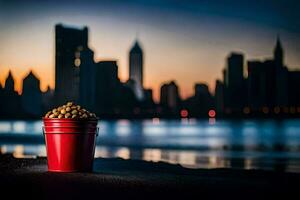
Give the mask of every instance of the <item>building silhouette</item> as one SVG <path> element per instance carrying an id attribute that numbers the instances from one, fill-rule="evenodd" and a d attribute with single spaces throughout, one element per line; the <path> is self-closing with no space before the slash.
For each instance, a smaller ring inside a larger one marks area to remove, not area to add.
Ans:
<path id="1" fill-rule="evenodd" d="M 135 82 L 134 87 L 134 92 L 138 100 L 143 100 L 144 97 L 143 90 L 143 52 L 138 41 L 135 41 L 135 42 L 129 53 L 129 79 L 133 80 Z"/>
<path id="2" fill-rule="evenodd" d="M 55 95 L 56 103 L 59 104 L 65 103 L 67 101 L 71 100 L 75 102 L 79 100 L 79 91 L 80 71 L 79 67 L 81 63 L 78 52 L 88 47 L 88 28 L 78 29 L 66 27 L 60 24 L 55 26 Z"/>
<path id="3" fill-rule="evenodd" d="M 9 73 L 5 81 L 4 87 L 4 91 L 7 93 L 17 94 L 16 93 L 14 86 L 14 79 L 11 71 L 9 69 Z"/>
<path id="4" fill-rule="evenodd" d="M 143 52 L 137 40 L 129 51 L 129 78 L 125 83 L 121 82 L 118 76 L 118 65 L 116 60 L 94 61 L 94 53 L 88 46 L 88 28 L 79 29 L 71 28 L 58 24 L 55 28 L 55 90 L 48 89 L 44 92 L 40 92 L 40 81 L 31 70 L 24 79 L 21 96 L 14 90 L 15 84 L 13 75 L 10 70 L 4 84 L 0 86 L 0 118 L 15 118 L 40 117 L 43 113 L 56 106 L 63 104 L 67 101 L 74 101 L 91 111 L 96 113 L 100 118 L 142 118 L 165 117 L 169 118 L 186 117 L 208 117 L 209 110 L 215 109 L 218 117 L 287 117 L 300 116 L 300 71 L 289 71 L 284 61 L 284 50 L 279 37 L 277 38 L 272 58 L 264 60 L 254 60 L 244 61 L 244 54 L 235 52 L 230 53 L 226 60 L 225 68 L 223 70 L 223 80 L 216 80 L 214 96 L 209 92 L 207 84 L 201 82 L 194 85 L 194 94 L 186 99 L 180 99 L 179 88 L 174 80 L 161 85 L 160 92 L 160 103 L 153 102 L 152 89 L 143 87 L 143 64 L 144 60 Z M 244 74 L 244 66 L 248 71 Z"/>
<path id="5" fill-rule="evenodd" d="M 28 116 L 35 117 L 40 117 L 42 114 L 42 94 L 40 90 L 40 81 L 32 71 L 30 71 L 27 76 L 23 79 L 23 84 L 21 100 L 24 113 Z"/>
<path id="6" fill-rule="evenodd" d="M 117 92 L 119 84 L 118 73 L 118 69 L 117 62 L 115 61 L 101 61 L 97 63 L 96 64 L 96 101 L 95 99 L 97 113 L 101 114 L 109 114 L 113 113 L 115 96 L 114 96 Z"/>
<path id="7" fill-rule="evenodd" d="M 216 80 L 215 89 L 214 103 L 216 111 L 219 113 L 222 113 L 224 109 L 224 85 L 221 80 Z"/>
<path id="8" fill-rule="evenodd" d="M 244 106 L 245 104 L 245 97 L 246 89 L 245 91 L 244 70 L 244 58 L 243 54 L 239 53 L 231 53 L 227 59 L 226 69 L 224 70 L 225 96 L 224 94 L 225 102 L 224 100 L 225 108 L 229 108 L 231 111 L 236 112 L 240 112 Z"/>
<path id="9" fill-rule="evenodd" d="M 1 98 L 1 106 L 0 113 L 0 117 L 7 118 L 17 118 L 22 117 L 23 114 L 21 105 L 21 101 L 20 97 L 16 91 L 15 90 L 15 83 L 13 75 L 10 69 L 7 77 L 5 80 L 4 88 L 2 90 L 0 100 Z"/>
<path id="10" fill-rule="evenodd" d="M 243 83 L 244 78 L 243 74 L 244 58 L 243 54 L 239 53 L 231 53 L 231 54 L 227 59 L 226 72 L 226 76 L 225 83 L 226 87 L 235 89 L 237 87 Z"/>
<path id="11" fill-rule="evenodd" d="M 80 79 L 79 88 L 79 103 L 84 107 L 89 110 L 93 110 L 95 109 L 96 89 L 96 66 L 94 60 L 94 52 L 90 49 L 86 47 L 87 48 L 78 49 L 77 53 L 76 51 L 77 56 L 80 61 L 79 68 L 80 70 L 79 75 Z"/>
<path id="12" fill-rule="evenodd" d="M 274 109 L 274 107 L 282 107 L 287 105 L 288 101 L 288 94 L 287 85 L 288 83 L 287 78 L 288 72 L 287 68 L 283 65 L 283 50 L 280 41 L 278 37 L 274 51 L 274 58 L 263 61 L 248 61 L 248 104 L 252 111 L 257 112 L 261 111 L 268 112 Z"/>
<path id="13" fill-rule="evenodd" d="M 215 107 L 220 114 L 224 116 L 239 116 L 241 115 L 254 117 L 265 116 L 285 116 L 292 114 L 300 113 L 299 104 L 299 88 L 300 84 L 299 79 L 299 71 L 289 71 L 284 62 L 284 51 L 279 37 L 277 37 L 276 43 L 273 52 L 273 58 L 262 61 L 260 60 L 253 60 L 247 61 L 247 77 L 243 77 L 243 54 L 232 53 L 227 59 L 227 64 L 223 72 L 223 81 L 217 81 L 215 91 Z"/>
<path id="14" fill-rule="evenodd" d="M 46 91 L 42 93 L 42 107 L 43 113 L 45 113 L 50 110 L 55 106 L 54 101 L 54 90 L 52 89 L 48 86 Z"/>
<path id="15" fill-rule="evenodd" d="M 292 114 L 296 114 L 294 113 L 298 112 L 299 114 L 300 110 L 300 71 L 289 71 L 288 74 L 288 90 L 287 88 L 288 94 L 288 105 L 290 106 L 290 110 Z M 296 110 L 297 108 L 297 111 Z"/>
<path id="16" fill-rule="evenodd" d="M 277 105 L 276 102 L 276 98 L 278 90 L 277 91 L 276 82 L 276 71 L 275 64 L 273 60 L 267 60 L 263 62 L 255 61 L 257 62 L 248 62 L 248 70 L 249 100 L 249 104 L 250 108 L 254 111 L 258 111 L 263 109 L 261 108 L 266 108 L 271 109 Z"/>
<path id="17" fill-rule="evenodd" d="M 151 89 L 144 89 L 144 103 L 148 105 L 152 105 L 152 106 L 154 105 L 153 96 L 153 90 Z"/>
<path id="18" fill-rule="evenodd" d="M 161 87 L 160 92 L 160 102 L 161 106 L 163 106 L 166 111 L 166 112 L 170 112 L 175 113 L 179 110 L 181 100 L 179 94 L 179 90 L 177 84 L 174 82 L 176 81 L 171 81 L 171 82 L 163 84 Z"/>
<path id="19" fill-rule="evenodd" d="M 187 110 L 188 110 L 189 116 L 192 117 L 206 117 L 209 110 L 215 107 L 214 106 L 213 98 L 209 91 L 208 85 L 204 83 L 196 83 L 194 87 L 194 96 L 191 97 L 183 101 L 183 108 Z"/>
<path id="20" fill-rule="evenodd" d="M 265 105 L 266 101 L 266 97 L 267 91 L 266 93 L 267 88 L 265 83 L 266 83 L 267 74 L 265 69 L 263 63 L 259 61 L 248 61 L 248 104 L 252 111 L 256 110 L 256 111 L 263 107 L 263 105 Z"/>
<path id="21" fill-rule="evenodd" d="M 274 60 L 276 67 L 280 68 L 284 66 L 284 54 L 283 50 L 279 36 L 277 38 L 276 44 L 274 50 Z"/>
<path id="22" fill-rule="evenodd" d="M 274 53 L 274 62 L 276 73 L 275 79 L 276 99 L 276 105 L 281 107 L 289 105 L 288 104 L 288 70 L 286 66 L 284 64 L 284 52 L 282 47 L 281 42 L 279 37 L 277 37 L 276 46 L 275 44 Z"/>

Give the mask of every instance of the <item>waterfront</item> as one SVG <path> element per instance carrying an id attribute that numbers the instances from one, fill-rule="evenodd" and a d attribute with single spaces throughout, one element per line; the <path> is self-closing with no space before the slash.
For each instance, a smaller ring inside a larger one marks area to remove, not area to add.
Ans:
<path id="1" fill-rule="evenodd" d="M 122 120 L 114 121 L 99 121 L 99 134 L 97 138 L 97 145 L 95 153 L 95 157 L 119 157 L 125 159 L 139 159 L 156 162 L 161 161 L 180 165 L 191 168 L 230 168 L 253 169 L 261 169 L 296 172 L 300 173 L 300 120 L 285 120 L 281 121 L 269 120 L 251 120 L 231 121 L 210 119 L 208 120 L 185 119 L 181 120 L 162 120 L 155 118 L 151 120 L 137 121 Z M 25 157 L 46 156 L 41 121 L 0 121 L 0 144 L 2 153 L 11 153 L 16 157 Z"/>

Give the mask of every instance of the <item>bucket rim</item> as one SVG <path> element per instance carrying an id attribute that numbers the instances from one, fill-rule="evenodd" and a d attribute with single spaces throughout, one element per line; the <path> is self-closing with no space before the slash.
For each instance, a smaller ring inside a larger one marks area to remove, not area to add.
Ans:
<path id="1" fill-rule="evenodd" d="M 98 127 L 98 124 L 94 124 L 96 125 L 91 126 L 93 125 L 79 126 L 79 125 L 77 126 L 73 125 L 75 126 L 70 125 L 62 126 L 55 125 L 51 126 L 47 125 L 42 126 L 42 127 L 47 128 L 94 128 Z"/>
<path id="2" fill-rule="evenodd" d="M 90 119 L 92 118 L 75 118 L 77 119 L 73 118 L 75 119 L 69 118 L 64 118 L 58 119 L 60 118 L 48 118 L 42 117 L 42 120 L 45 121 L 50 121 L 48 122 L 54 121 L 59 122 L 57 121 L 66 122 L 87 122 L 92 121 L 90 122 L 95 122 L 99 121 L 99 120 L 98 116 L 97 118 Z"/>
<path id="3" fill-rule="evenodd" d="M 61 133 L 55 132 L 44 132 L 43 135 L 52 134 L 60 134 L 58 135 L 67 134 L 79 134 L 83 135 L 90 134 L 96 134 L 94 135 L 98 136 L 98 132 L 83 132 L 85 133 L 81 132 L 65 132 Z"/>

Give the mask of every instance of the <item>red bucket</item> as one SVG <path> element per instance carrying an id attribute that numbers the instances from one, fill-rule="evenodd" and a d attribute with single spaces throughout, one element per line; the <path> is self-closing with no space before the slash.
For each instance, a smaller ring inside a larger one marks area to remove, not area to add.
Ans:
<path id="1" fill-rule="evenodd" d="M 98 129 L 97 128 L 97 120 L 77 119 L 53 119 L 43 118 L 44 126 L 44 133 L 46 145 L 48 165 L 48 171 L 61 172 L 73 172 L 86 171 L 84 172 L 92 171 L 94 157 L 95 147 L 96 138 Z"/>

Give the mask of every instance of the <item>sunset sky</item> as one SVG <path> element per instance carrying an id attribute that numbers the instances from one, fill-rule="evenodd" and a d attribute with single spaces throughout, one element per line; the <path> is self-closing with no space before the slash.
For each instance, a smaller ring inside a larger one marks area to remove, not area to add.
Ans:
<path id="1" fill-rule="evenodd" d="M 300 4 L 293 0 L 277 2 L 269 0 L 246 3 L 236 0 L 220 1 L 191 1 L 152 0 L 148 1 L 137 0 L 125 1 L 118 0 L 82 1 L 30 1 L 0 0 L 0 79 L 2 86 L 10 68 L 16 80 L 16 89 L 20 91 L 22 78 L 32 69 L 41 80 L 41 89 L 45 90 L 46 86 L 54 87 L 54 26 L 58 23 L 80 28 L 84 26 L 89 26 L 89 46 L 95 51 L 95 61 L 112 59 L 118 61 L 119 69 L 119 76 L 123 82 L 128 79 L 128 52 L 137 37 L 144 51 L 145 61 L 144 66 L 145 88 L 153 88 L 155 99 L 158 99 L 160 85 L 167 81 L 176 80 L 180 88 L 181 97 L 185 98 L 193 94 L 193 87 L 196 82 L 206 82 L 213 91 L 216 78 L 221 78 L 226 58 L 232 51 L 245 53 L 245 59 L 256 59 L 271 58 L 277 35 L 279 34 L 285 51 L 285 63 L 291 70 L 300 69 Z"/>

